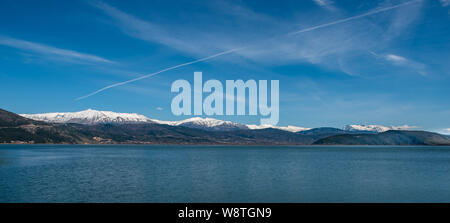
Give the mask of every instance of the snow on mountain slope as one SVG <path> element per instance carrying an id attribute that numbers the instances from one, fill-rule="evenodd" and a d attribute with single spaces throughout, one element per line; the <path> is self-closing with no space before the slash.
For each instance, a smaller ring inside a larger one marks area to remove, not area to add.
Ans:
<path id="1" fill-rule="evenodd" d="M 176 122 L 175 121 L 175 125 L 193 128 L 197 128 L 209 130 L 233 130 L 248 129 L 247 126 L 238 123 L 234 123 L 229 121 L 225 121 L 211 118 L 206 118 L 194 117 L 188 119 Z"/>
<path id="2" fill-rule="evenodd" d="M 391 130 L 406 130 L 410 129 L 419 128 L 415 126 L 402 125 L 404 126 L 392 126 L 390 127 L 378 125 L 347 125 L 345 126 L 344 126 L 343 130 L 348 131 L 360 131 L 379 132 L 383 132 Z"/>
<path id="3" fill-rule="evenodd" d="M 193 128 L 198 128 L 210 130 L 222 130 L 220 131 L 229 130 L 252 129 L 262 129 L 271 128 L 278 129 L 291 132 L 295 132 L 307 130 L 311 128 L 306 128 L 294 126 L 283 126 L 261 125 L 246 125 L 229 121 L 225 121 L 211 118 L 206 118 L 194 117 L 185 120 L 177 121 L 169 121 L 151 120 L 156 123 L 177 126 L 183 126 Z"/>
<path id="4" fill-rule="evenodd" d="M 285 126 L 281 126 L 263 125 L 248 125 L 246 126 L 250 129 L 261 129 L 272 128 L 287 131 L 292 132 L 296 132 L 308 130 L 311 128 L 307 128 L 295 126 L 289 126 L 291 125 Z"/>
<path id="5" fill-rule="evenodd" d="M 191 128 L 195 128 L 207 130 L 223 131 L 238 130 L 243 129 L 247 129 L 249 128 L 245 125 L 228 121 L 226 121 L 210 118 L 192 117 L 194 118 L 191 118 L 179 121 L 166 121 L 151 119 L 154 123 L 160 124 L 164 124 L 174 126 L 182 126 Z"/>
<path id="6" fill-rule="evenodd" d="M 311 129 L 309 128 L 294 126 L 250 125 L 248 125 L 210 118 L 195 117 L 179 121 L 165 121 L 147 118 L 146 116 L 134 113 L 118 113 L 110 111 L 99 111 L 91 109 L 88 109 L 83 111 L 77 112 L 54 113 L 34 114 L 20 114 L 21 116 L 36 120 L 57 123 L 69 123 L 90 124 L 88 125 L 103 123 L 115 123 L 119 124 L 124 123 L 154 123 L 175 126 L 181 126 L 200 129 L 218 131 L 226 131 L 248 129 L 261 129 L 272 128 L 292 132 L 297 132 Z M 346 125 L 342 130 L 349 131 L 384 132 L 390 130 L 407 130 L 418 127 L 405 125 L 401 126 L 390 126 L 390 127 L 379 125 Z"/>
<path id="7" fill-rule="evenodd" d="M 77 112 L 54 113 L 34 114 L 20 114 L 21 116 L 36 120 L 57 123 L 70 123 L 87 124 L 91 125 L 96 124 L 103 123 L 152 123 L 169 125 L 174 126 L 182 126 L 191 128 L 195 128 L 207 130 L 222 131 L 249 129 L 258 129 L 273 128 L 293 132 L 308 130 L 308 128 L 293 126 L 288 126 L 256 125 L 246 125 L 229 121 L 225 121 L 211 118 L 207 118 L 195 117 L 179 121 L 166 121 L 146 118 L 148 117 L 139 114 L 131 113 L 117 113 L 109 111 L 99 111 L 91 109 L 88 109 L 83 111 Z"/>
<path id="8" fill-rule="evenodd" d="M 144 123 L 151 122 L 151 120 L 144 116 L 139 114 L 133 113 L 117 113 L 109 111 L 100 111 L 89 109 L 83 111 L 77 112 L 54 113 L 34 114 L 19 114 L 22 116 L 31 119 L 42 121 L 57 123 L 73 123 L 86 124 L 109 123 Z"/>
<path id="9" fill-rule="evenodd" d="M 84 111 L 76 112 L 55 113 L 33 114 L 20 114 L 21 116 L 36 120 L 57 123 L 72 123 L 87 124 L 110 123 L 153 123 L 170 125 L 175 126 L 181 126 L 213 130 L 225 130 L 248 129 L 247 126 L 241 124 L 228 121 L 224 121 L 211 118 L 205 118 L 195 117 L 179 121 L 165 121 L 147 118 L 147 117 L 139 114 L 131 113 L 117 113 L 109 111 L 100 111 L 89 109 Z"/>

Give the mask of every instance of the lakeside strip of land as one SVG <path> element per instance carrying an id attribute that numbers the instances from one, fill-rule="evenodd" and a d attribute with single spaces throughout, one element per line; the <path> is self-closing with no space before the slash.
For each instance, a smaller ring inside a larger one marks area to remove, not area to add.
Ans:
<path id="1" fill-rule="evenodd" d="M 425 131 L 391 130 L 379 133 L 369 132 L 352 132 L 334 128 L 317 128 L 296 132 L 285 131 L 273 128 L 257 129 L 234 129 L 226 131 L 210 131 L 202 129 L 153 123 L 116 124 L 106 123 L 87 125 L 72 123 L 51 123 L 29 119 L 8 111 L 0 110 L 0 144 L 119 144 L 196 145 L 431 145 L 435 146 L 444 145 L 450 145 L 450 136 Z"/>

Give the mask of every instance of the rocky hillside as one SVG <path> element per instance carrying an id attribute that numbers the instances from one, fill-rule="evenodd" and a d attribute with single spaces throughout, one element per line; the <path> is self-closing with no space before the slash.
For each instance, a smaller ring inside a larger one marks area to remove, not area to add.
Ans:
<path id="1" fill-rule="evenodd" d="M 52 124 L 28 119 L 13 113 L 0 109 L 0 143 L 90 143 L 94 142 L 92 139 L 77 131 L 77 129 L 65 124 Z"/>

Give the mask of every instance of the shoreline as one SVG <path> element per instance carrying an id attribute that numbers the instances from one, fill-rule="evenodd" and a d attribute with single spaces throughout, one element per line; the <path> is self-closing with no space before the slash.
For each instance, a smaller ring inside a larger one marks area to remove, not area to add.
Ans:
<path id="1" fill-rule="evenodd" d="M 159 144 L 155 143 L 143 144 L 145 143 L 139 144 L 124 143 L 112 144 L 72 144 L 60 143 L 62 144 L 54 143 L 38 143 L 34 144 L 26 143 L 0 143 L 0 146 L 5 145 L 42 145 L 47 145 L 58 146 L 56 145 L 65 146 L 219 146 L 230 146 L 236 147 L 234 146 L 265 147 L 279 146 L 282 147 L 286 146 L 299 147 L 355 147 L 359 146 L 370 147 L 389 147 L 393 146 L 398 147 L 450 147 L 450 145 L 422 145 L 412 144 L 394 145 L 396 144 L 388 145 L 372 145 L 368 144 L 354 145 L 338 144 L 334 145 L 302 144 Z"/>

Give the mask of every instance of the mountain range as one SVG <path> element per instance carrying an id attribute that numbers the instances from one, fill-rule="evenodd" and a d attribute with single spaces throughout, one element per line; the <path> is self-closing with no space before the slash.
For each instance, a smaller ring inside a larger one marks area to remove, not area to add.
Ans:
<path id="1" fill-rule="evenodd" d="M 260 129 L 273 128 L 292 132 L 296 132 L 310 129 L 296 126 L 282 126 L 260 125 L 248 125 L 236 123 L 210 118 L 205 118 L 195 117 L 179 121 L 164 121 L 155 119 L 151 119 L 142 115 L 134 113 L 117 113 L 109 111 L 99 111 L 91 109 L 88 109 L 83 111 L 77 112 L 51 113 L 37 114 L 19 114 L 24 117 L 35 120 L 53 123 L 72 123 L 92 125 L 99 124 L 135 124 L 152 123 L 169 125 L 174 126 L 182 126 L 207 130 L 224 131 L 248 129 Z"/>
<path id="2" fill-rule="evenodd" d="M 101 111 L 90 109 L 77 112 L 50 113 L 36 114 L 19 114 L 23 117 L 39 121 L 43 121 L 51 123 L 73 123 L 89 125 L 104 124 L 140 124 L 147 123 L 162 124 L 174 126 L 180 126 L 215 131 L 227 131 L 249 129 L 253 129 L 251 130 L 272 128 L 292 132 L 298 132 L 310 130 L 311 128 L 295 126 L 250 125 L 237 123 L 210 118 L 195 117 L 179 121 L 164 121 L 155 119 L 151 119 L 143 115 L 132 113 L 118 113 L 110 111 Z M 389 127 L 378 125 L 347 125 L 342 128 L 343 131 L 354 132 L 384 132 L 390 130 L 405 130 L 415 127 L 403 126 L 397 126 Z"/>
<path id="3" fill-rule="evenodd" d="M 250 125 L 237 123 L 210 118 L 195 117 L 179 121 L 163 121 L 149 118 L 140 114 L 130 113 L 117 113 L 109 111 L 99 111 L 90 109 L 78 112 L 34 114 L 17 114 L 0 109 L 0 143 L 48 143 L 81 144 L 220 144 L 247 145 L 392 145 L 450 145 L 450 136 L 422 131 L 409 131 L 410 126 L 389 127 L 377 125 L 347 125 L 341 129 L 328 127 L 314 128 L 307 128 L 295 126 L 288 126 Z"/>

